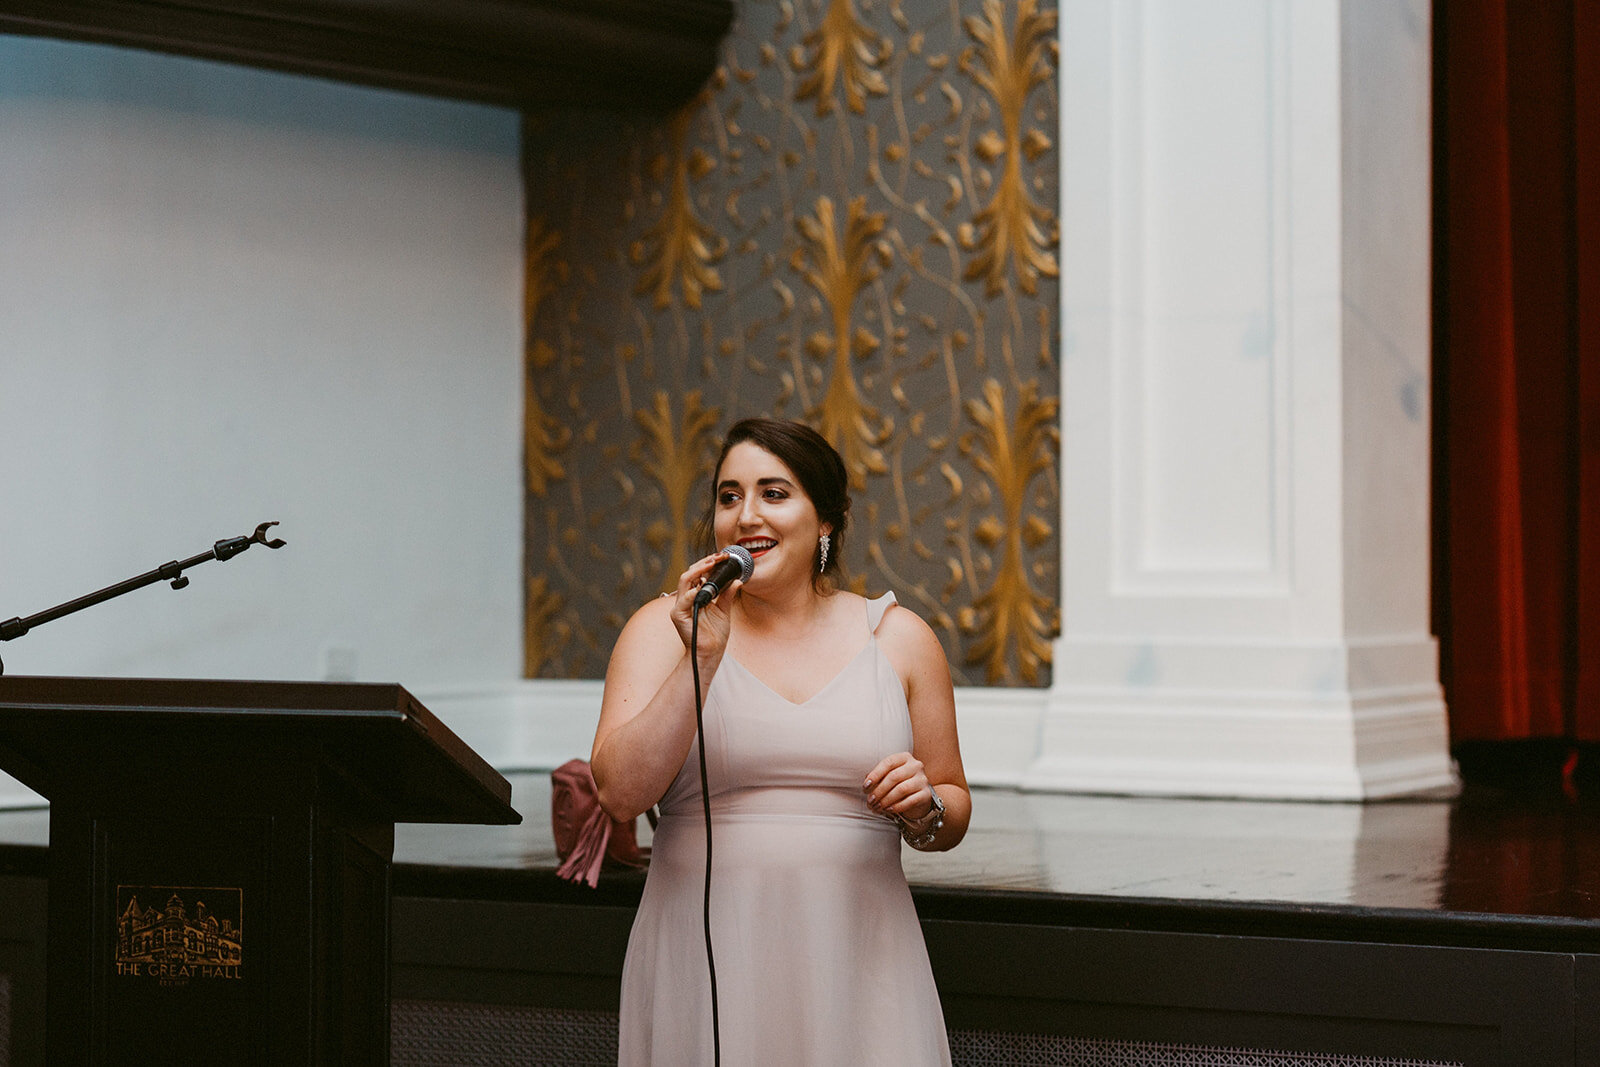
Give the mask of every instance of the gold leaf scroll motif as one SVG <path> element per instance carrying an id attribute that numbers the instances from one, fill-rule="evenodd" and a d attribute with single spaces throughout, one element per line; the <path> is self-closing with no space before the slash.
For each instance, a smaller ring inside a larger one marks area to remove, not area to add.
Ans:
<path id="1" fill-rule="evenodd" d="M 849 109 L 858 114 L 865 112 L 865 99 L 868 94 L 883 95 L 887 93 L 887 83 L 878 68 L 892 53 L 892 43 L 880 37 L 857 17 L 852 0 L 831 0 L 820 27 L 804 36 L 803 45 L 792 50 L 790 60 L 793 70 L 804 75 L 796 92 L 797 100 L 815 99 L 818 116 L 830 114 L 835 109 L 834 84 L 842 80 Z"/>
<path id="2" fill-rule="evenodd" d="M 862 328 L 852 332 L 852 309 L 857 295 L 880 275 L 879 247 L 875 240 L 887 224 L 884 213 L 867 214 L 864 197 L 853 199 L 848 205 L 843 237 L 837 232 L 835 206 L 827 196 L 817 199 L 815 216 L 802 216 L 796 221 L 806 245 L 796 251 L 796 265 L 828 305 L 833 329 L 831 337 L 824 337 L 822 348 L 833 356 L 830 383 L 819 409 L 813 413 L 819 417 L 821 434 L 841 450 L 853 488 L 864 488 L 866 473 L 885 473 L 887 466 L 880 448 L 892 432 L 892 424 L 864 402 L 856 385 L 851 365 L 852 355 L 865 356 L 877 347 L 878 341 Z"/>
<path id="3" fill-rule="evenodd" d="M 1052 466 L 1056 399 L 1039 399 L 1037 383 L 1023 385 L 1015 423 L 1008 423 L 1002 386 L 992 379 L 984 383 L 982 400 L 968 400 L 965 410 L 980 429 L 973 447 L 973 463 L 993 481 L 1004 511 L 1003 522 L 991 516 L 980 523 L 976 533 L 983 542 L 1001 547 L 1001 563 L 992 586 L 975 601 L 970 628 L 981 635 L 967 657 L 968 665 L 984 665 L 990 685 L 1008 674 L 1008 658 L 1013 644 L 1022 679 L 1030 685 L 1037 682 L 1039 667 L 1050 660 L 1050 599 L 1035 592 L 1028 582 L 1023 556 L 1023 540 L 1036 545 L 1046 524 L 1035 516 L 1024 522 L 1023 514 L 1029 482 Z"/>
<path id="4" fill-rule="evenodd" d="M 565 477 L 565 468 L 555 456 L 570 444 L 571 431 L 545 413 L 534 385 L 535 372 L 550 366 L 556 354 L 547 342 L 533 335 L 540 306 L 557 285 L 557 277 L 565 274 L 565 265 L 554 258 L 562 236 L 556 231 L 547 229 L 543 217 L 531 216 L 527 225 L 525 262 L 524 329 L 525 344 L 524 468 L 527 491 L 533 495 L 544 495 L 550 481 Z"/>
<path id="5" fill-rule="evenodd" d="M 1036 0 L 1019 0 L 1015 27 L 1007 34 L 1001 0 L 985 0 L 983 15 L 965 18 L 966 31 L 978 42 L 976 61 L 970 48 L 962 55 L 962 68 L 993 97 L 1002 118 L 1002 135 L 990 130 L 978 141 L 977 152 L 985 161 L 1002 161 L 993 197 L 974 219 L 976 253 L 964 272 L 967 280 L 983 279 L 990 297 L 1003 290 L 1009 266 L 1015 268 L 1021 290 L 1030 295 L 1036 293 L 1038 276 L 1057 277 L 1057 259 L 1047 248 L 1053 243 L 1054 213 L 1031 200 L 1022 173 L 1022 159 L 1025 154 L 1031 159 L 1041 155 L 1049 141 L 1038 129 L 1022 134 L 1022 119 L 1029 92 L 1051 76 L 1048 52 L 1056 24 L 1055 12 L 1038 12 Z"/>
<path id="6" fill-rule="evenodd" d="M 711 265 L 723 257 L 728 244 L 696 216 L 690 190 L 691 180 L 698 180 L 715 167 L 715 162 L 701 150 L 687 150 L 688 132 L 699 105 L 699 100 L 679 111 L 671 120 L 669 157 L 656 160 L 656 165 L 670 173 L 669 189 L 661 217 L 633 249 L 633 261 L 644 264 L 644 270 L 634 290 L 636 295 L 651 294 L 656 310 L 671 306 L 673 284 L 679 284 L 686 307 L 699 310 L 703 291 L 721 291 L 723 287 L 719 272 Z"/>
<path id="7" fill-rule="evenodd" d="M 564 596 L 550 589 L 548 579 L 543 575 L 535 575 L 527 578 L 524 611 L 524 677 L 538 677 L 541 671 L 555 656 L 564 640 L 559 640 L 557 631 L 565 629 L 553 623 L 564 606 Z"/>
<path id="8" fill-rule="evenodd" d="M 708 436 L 720 417 L 719 409 L 702 407 L 700 393 L 696 389 L 685 396 L 681 420 L 674 421 L 669 395 L 664 391 L 655 392 L 653 410 L 642 409 L 634 413 L 635 420 L 643 430 L 644 468 L 661 485 L 671 524 L 671 544 L 663 579 L 672 582 L 688 565 L 690 532 L 688 512 L 695 485 L 704 474 L 700 459 L 707 449 Z"/>

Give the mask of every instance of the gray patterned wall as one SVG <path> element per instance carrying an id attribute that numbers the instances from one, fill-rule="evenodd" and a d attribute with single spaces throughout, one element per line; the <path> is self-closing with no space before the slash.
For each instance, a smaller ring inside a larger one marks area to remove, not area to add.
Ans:
<path id="1" fill-rule="evenodd" d="M 833 441 L 851 466 L 854 506 L 845 562 L 859 592 L 893 590 L 940 633 L 959 684 L 1048 685 L 1050 640 L 1058 627 L 1056 12 L 1035 0 L 753 0 L 742 4 L 716 76 L 692 105 L 655 121 L 596 113 L 535 117 L 526 124 L 527 249 L 526 538 L 526 674 L 547 677 L 599 677 L 624 619 L 701 553 L 691 531 L 709 496 L 709 466 L 722 431 L 740 416 L 768 413 L 808 420 Z"/>

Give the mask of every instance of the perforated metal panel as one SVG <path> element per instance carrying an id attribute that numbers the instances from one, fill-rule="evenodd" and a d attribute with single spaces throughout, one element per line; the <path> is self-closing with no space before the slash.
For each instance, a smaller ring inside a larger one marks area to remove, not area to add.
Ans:
<path id="1" fill-rule="evenodd" d="M 1032 1034 L 1019 1034 L 969 1030 L 950 1033 L 953 1063 L 958 1067 L 1169 1067 L 1461 1067 L 1444 1062 L 1341 1055 L 1099 1040 Z"/>
<path id="2" fill-rule="evenodd" d="M 9 975 L 0 974 L 0 1067 L 10 1067 L 11 1059 L 11 1039 L 13 1031 L 11 996 L 11 979 Z"/>
<path id="3" fill-rule="evenodd" d="M 617 1062 L 617 1014 L 610 1012 L 553 1010 L 420 1001 L 396 1000 L 391 1007 L 391 1067 L 526 1067 L 535 1063 L 575 1067 L 614 1067 Z"/>
<path id="4" fill-rule="evenodd" d="M 613 1067 L 617 1058 L 617 1017 L 615 1013 L 503 1007 L 453 1003 L 401 1000 L 394 1002 L 392 1018 L 392 1067 L 522 1067 L 533 1063 L 567 1067 Z M 954 1067 L 1456 1067 L 1460 1064 L 1437 1061 L 1121 1041 L 960 1029 L 949 1034 Z"/>

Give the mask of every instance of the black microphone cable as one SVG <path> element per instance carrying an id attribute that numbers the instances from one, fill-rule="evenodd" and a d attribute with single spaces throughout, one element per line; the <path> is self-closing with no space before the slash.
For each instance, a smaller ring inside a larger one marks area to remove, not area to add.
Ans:
<path id="1" fill-rule="evenodd" d="M 705 872 L 703 910 L 703 925 L 710 985 L 713 1034 L 714 1066 L 720 1067 L 720 1034 L 717 985 L 711 929 L 710 902 L 712 871 L 712 827 L 710 807 L 702 697 L 697 654 L 699 616 L 702 605 L 697 601 L 692 608 L 691 643 L 690 649 L 695 698 L 699 767 L 705 825 Z"/>
<path id="2" fill-rule="evenodd" d="M 725 558 L 714 567 L 695 596 L 691 610 L 691 664 L 694 689 L 700 778 L 705 826 L 705 879 L 703 909 L 703 923 L 710 985 L 713 1034 L 714 1067 L 720 1067 L 720 1039 L 719 1008 L 711 926 L 710 905 L 712 874 L 712 831 L 702 695 L 698 662 L 698 627 L 701 608 L 713 601 L 731 581 L 748 581 L 754 572 L 754 559 L 746 549 L 738 545 L 730 545 L 722 550 Z"/>

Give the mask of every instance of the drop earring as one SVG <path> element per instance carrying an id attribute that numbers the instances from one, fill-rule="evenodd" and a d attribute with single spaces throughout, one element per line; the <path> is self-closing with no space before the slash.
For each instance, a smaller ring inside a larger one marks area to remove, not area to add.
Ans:
<path id="1" fill-rule="evenodd" d="M 825 572 L 829 554 L 830 544 L 830 536 L 825 533 L 820 536 L 819 541 L 820 560 L 819 563 L 819 573 Z"/>

